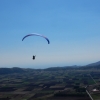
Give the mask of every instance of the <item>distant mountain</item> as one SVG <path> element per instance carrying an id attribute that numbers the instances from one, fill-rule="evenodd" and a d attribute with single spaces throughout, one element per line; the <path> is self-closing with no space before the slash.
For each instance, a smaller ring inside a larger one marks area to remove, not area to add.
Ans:
<path id="1" fill-rule="evenodd" d="M 25 70 L 21 68 L 15 67 L 11 68 L 0 68 L 0 74 L 6 74 L 17 73 L 21 73 L 25 72 Z"/>
<path id="2" fill-rule="evenodd" d="M 64 66 L 62 67 L 52 67 L 44 69 L 42 70 L 47 71 L 57 71 L 66 70 L 70 70 L 75 69 L 80 67 L 76 66 Z"/>
<path id="3" fill-rule="evenodd" d="M 83 66 L 78 66 L 76 65 L 70 66 L 56 67 L 51 67 L 43 69 L 33 69 L 29 68 L 31 69 L 27 68 L 28 69 L 16 67 L 10 68 L 0 68 L 0 74 L 5 74 L 18 73 L 22 73 L 34 71 L 43 71 L 41 70 L 48 71 L 55 71 L 68 70 L 77 70 L 77 69 L 81 70 L 82 68 L 82 70 L 95 69 L 100 69 L 100 61 L 93 63 Z"/>
<path id="4" fill-rule="evenodd" d="M 80 69 L 86 70 L 91 69 L 98 69 L 99 71 L 100 67 L 100 61 L 93 63 L 80 67 Z"/>
<path id="5" fill-rule="evenodd" d="M 76 65 L 70 66 L 56 67 L 52 67 L 44 69 L 45 70 L 49 71 L 53 71 L 66 70 L 70 70 L 81 69 L 85 70 L 92 69 L 100 69 L 100 61 L 93 63 L 83 66 L 78 66 Z"/>
<path id="6" fill-rule="evenodd" d="M 100 65 L 100 61 L 86 65 L 87 66 L 99 66 Z"/>

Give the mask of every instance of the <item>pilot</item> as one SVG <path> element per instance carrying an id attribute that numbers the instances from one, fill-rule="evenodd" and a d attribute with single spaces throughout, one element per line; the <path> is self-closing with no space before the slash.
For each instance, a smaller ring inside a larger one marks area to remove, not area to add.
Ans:
<path id="1" fill-rule="evenodd" d="M 35 56 L 37 55 L 34 56 L 33 54 L 33 60 L 35 60 Z"/>

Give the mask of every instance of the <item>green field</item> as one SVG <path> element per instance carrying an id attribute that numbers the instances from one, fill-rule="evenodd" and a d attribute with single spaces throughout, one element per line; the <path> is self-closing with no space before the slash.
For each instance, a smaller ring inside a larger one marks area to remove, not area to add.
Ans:
<path id="1" fill-rule="evenodd" d="M 0 100 L 62 100 L 60 99 L 64 100 L 68 99 L 69 100 L 91 100 L 86 92 L 86 88 L 95 100 L 100 100 L 100 79 L 99 74 L 100 76 L 100 70 L 86 70 L 80 69 L 82 70 L 77 69 L 51 70 L 33 70 L 29 69 L 31 70 L 25 70 L 25 72 L 17 73 L 5 74 L 1 74 L 0 77 Z M 96 78 L 96 80 L 97 84 L 94 83 L 93 79 L 88 75 L 92 74 L 90 75 Z M 95 88 L 99 90 L 98 93 L 91 91 Z M 87 88 L 84 87 L 88 86 L 87 87 Z"/>

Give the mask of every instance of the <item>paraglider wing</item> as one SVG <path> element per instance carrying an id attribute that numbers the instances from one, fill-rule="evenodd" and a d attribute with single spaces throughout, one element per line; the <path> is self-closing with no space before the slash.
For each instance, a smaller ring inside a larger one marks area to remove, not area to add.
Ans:
<path id="1" fill-rule="evenodd" d="M 34 33 L 33 34 L 29 34 L 23 37 L 22 42 L 26 37 L 31 36 L 40 36 L 46 39 L 49 45 L 50 43 L 50 42 L 48 38 L 40 34 Z"/>

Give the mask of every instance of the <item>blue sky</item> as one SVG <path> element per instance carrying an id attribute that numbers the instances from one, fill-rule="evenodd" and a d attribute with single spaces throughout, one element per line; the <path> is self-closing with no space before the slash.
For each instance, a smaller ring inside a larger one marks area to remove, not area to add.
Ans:
<path id="1" fill-rule="evenodd" d="M 0 67 L 14 67 L 35 68 L 43 68 L 60 66 L 79 65 L 85 65 L 90 63 L 95 62 L 100 60 L 100 5 L 99 7 L 100 1 L 98 0 L 0 0 Z M 46 40 L 40 37 L 30 37 L 24 40 L 23 42 L 21 41 L 24 36 L 31 33 L 37 33 L 42 34 L 48 37 L 50 41 L 50 45 L 49 43 L 48 45 Z M 33 62 L 32 57 L 34 55 L 36 55 L 36 58 Z"/>

